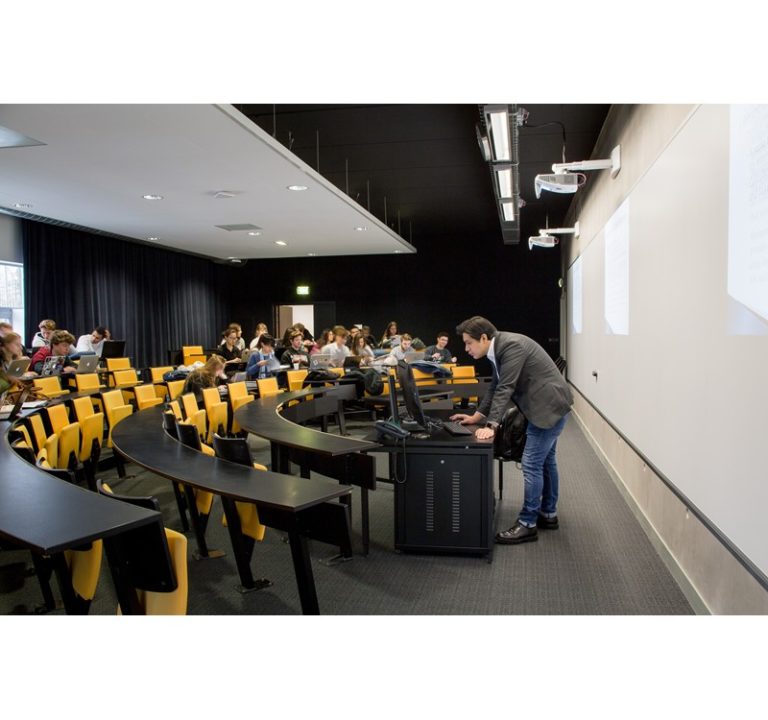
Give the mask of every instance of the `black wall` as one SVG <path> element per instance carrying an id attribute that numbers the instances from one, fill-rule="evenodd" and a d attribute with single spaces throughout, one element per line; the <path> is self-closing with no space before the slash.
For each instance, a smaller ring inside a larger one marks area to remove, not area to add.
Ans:
<path id="1" fill-rule="evenodd" d="M 501 330 L 520 332 L 534 338 L 555 358 L 559 353 L 559 299 L 560 251 L 537 248 L 530 252 L 527 246 L 503 246 L 499 235 L 453 238 L 423 242 L 415 255 L 368 256 L 250 261 L 243 267 L 230 269 L 230 309 L 232 317 L 243 325 L 245 337 L 250 337 L 257 321 L 265 321 L 271 328 L 272 304 L 308 304 L 314 301 L 336 301 L 336 322 L 347 326 L 357 322 L 370 325 L 375 336 L 380 337 L 389 321 L 396 320 L 400 329 L 431 343 L 439 330 L 447 330 L 452 336 L 449 346 L 460 360 L 469 361 L 458 338 L 454 335 L 456 325 L 465 318 L 477 314 L 486 316 Z M 296 285 L 310 285 L 311 296 L 306 298 L 295 296 Z"/>
<path id="2" fill-rule="evenodd" d="M 306 304 L 322 301 L 336 302 L 335 322 L 348 326 L 357 322 L 369 324 L 378 338 L 390 320 L 396 320 L 400 329 L 431 343 L 439 330 L 447 330 L 452 336 L 449 346 L 462 362 L 470 361 L 454 331 L 460 321 L 476 313 L 486 316 L 501 330 L 520 332 L 534 338 L 555 358 L 559 353 L 559 248 L 552 250 L 503 245 L 499 234 L 422 240 L 415 255 L 358 256 L 251 261 L 242 267 L 230 267 L 188 255 L 43 224 L 24 221 L 23 230 L 26 283 L 25 296 L 28 324 L 24 338 L 28 342 L 40 319 L 50 316 L 76 336 L 90 331 L 96 322 L 108 325 L 116 338 L 128 340 L 127 352 L 138 366 L 166 364 L 169 351 L 186 344 L 214 345 L 228 321 L 240 322 L 247 342 L 257 322 L 264 321 L 272 328 L 272 309 L 274 304 Z M 296 285 L 310 285 L 310 298 L 296 297 Z M 477 369 L 487 373 L 482 360 Z"/>

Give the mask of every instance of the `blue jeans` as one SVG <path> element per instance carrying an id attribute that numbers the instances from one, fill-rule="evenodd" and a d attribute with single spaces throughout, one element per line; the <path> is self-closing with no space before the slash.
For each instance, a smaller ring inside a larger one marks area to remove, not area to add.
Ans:
<path id="1" fill-rule="evenodd" d="M 544 429 L 537 427 L 529 421 L 527 429 L 526 442 L 522 458 L 522 470 L 524 478 L 524 503 L 518 519 L 521 525 L 535 528 L 539 514 L 549 517 L 555 517 L 559 490 L 559 478 L 556 460 L 556 450 L 557 440 L 563 429 L 568 415 L 566 413 L 552 428 Z"/>

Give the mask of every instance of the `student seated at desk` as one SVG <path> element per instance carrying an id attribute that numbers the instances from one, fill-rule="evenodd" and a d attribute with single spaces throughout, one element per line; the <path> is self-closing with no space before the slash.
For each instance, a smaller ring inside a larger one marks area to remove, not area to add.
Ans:
<path id="1" fill-rule="evenodd" d="M 20 334 L 11 331 L 0 337 L 0 369 L 6 371 L 12 362 L 25 356 Z M 35 372 L 29 371 L 23 374 L 21 379 L 28 379 L 36 376 Z"/>
<path id="2" fill-rule="evenodd" d="M 238 340 L 238 330 L 233 326 L 229 326 L 222 334 L 222 343 L 219 347 L 219 355 L 223 357 L 227 365 L 239 363 L 243 351 L 237 346 Z"/>
<path id="3" fill-rule="evenodd" d="M 204 366 L 190 372 L 185 381 L 181 394 L 193 393 L 199 402 L 202 398 L 202 390 L 206 388 L 216 387 L 219 381 L 226 380 L 226 376 L 224 373 L 225 361 L 221 356 L 214 354 L 207 361 Z"/>
<path id="4" fill-rule="evenodd" d="M 304 346 L 304 339 L 303 334 L 299 329 L 294 329 L 289 338 L 289 345 L 282 355 L 280 361 L 284 365 L 292 365 L 295 367 L 298 362 L 299 368 L 304 368 L 309 367 L 308 354 Z"/>
<path id="5" fill-rule="evenodd" d="M 254 350 L 258 349 L 261 337 L 269 334 L 268 329 L 266 324 L 260 321 L 256 326 L 254 333 L 254 337 L 251 341 L 249 345 L 249 350 Z"/>
<path id="6" fill-rule="evenodd" d="M 390 321 L 385 330 L 381 338 L 380 347 L 383 349 L 389 349 L 398 345 L 400 342 L 401 337 L 398 333 L 397 323 L 394 321 Z"/>
<path id="7" fill-rule="evenodd" d="M 354 339 L 351 352 L 353 356 L 360 357 L 360 366 L 369 366 L 373 361 L 375 356 L 373 351 L 366 341 L 366 337 L 360 332 Z"/>
<path id="8" fill-rule="evenodd" d="M 54 320 L 50 319 L 45 319 L 40 321 L 39 326 L 39 331 L 33 335 L 31 343 L 31 348 L 35 349 L 49 346 L 52 333 L 56 330 L 56 324 Z"/>
<path id="9" fill-rule="evenodd" d="M 240 324 L 236 323 L 230 323 L 227 327 L 226 331 L 222 334 L 222 339 L 219 346 L 222 347 L 227 343 L 227 336 L 230 331 L 234 331 L 236 335 L 234 346 L 241 352 L 245 349 L 245 342 L 242 338 L 242 328 Z"/>
<path id="10" fill-rule="evenodd" d="M 399 337 L 400 339 L 399 345 L 392 348 L 389 354 L 397 360 L 405 360 L 405 356 L 406 352 L 411 352 L 412 337 L 406 333 Z"/>
<path id="11" fill-rule="evenodd" d="M 103 326 L 96 326 L 90 334 L 82 335 L 78 338 L 75 350 L 77 354 L 94 354 L 100 357 L 102 352 L 104 340 L 112 339 L 109 330 Z"/>
<path id="12" fill-rule="evenodd" d="M 424 360 L 447 364 L 450 363 L 456 363 L 457 359 L 451 354 L 447 347 L 450 335 L 446 332 L 442 331 L 437 334 L 436 340 L 436 344 L 426 347 L 424 351 Z"/>
<path id="13" fill-rule="evenodd" d="M 275 361 L 274 340 L 270 335 L 262 335 L 260 342 L 261 345 L 259 350 L 250 354 L 246 368 L 246 377 L 251 380 L 272 377 L 273 373 L 268 369 L 269 363 Z"/>
<path id="14" fill-rule="evenodd" d="M 330 355 L 330 365 L 334 367 L 343 367 L 344 359 L 352 354 L 346 343 L 349 332 L 342 326 L 336 326 L 333 328 L 334 338 L 334 342 L 323 347 L 322 353 Z"/>
<path id="15" fill-rule="evenodd" d="M 50 336 L 50 346 L 40 347 L 32 357 L 31 362 L 32 369 L 35 373 L 40 374 L 47 358 L 53 356 L 57 357 L 61 356 L 65 357 L 62 370 L 63 373 L 72 373 L 77 370 L 69 356 L 72 347 L 75 341 L 75 337 L 65 330 L 56 330 Z"/>

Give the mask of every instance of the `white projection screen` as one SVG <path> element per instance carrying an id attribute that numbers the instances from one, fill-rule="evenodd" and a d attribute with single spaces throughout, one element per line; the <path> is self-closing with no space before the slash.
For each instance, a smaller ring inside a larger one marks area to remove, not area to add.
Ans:
<path id="1" fill-rule="evenodd" d="M 580 255 L 582 333 L 568 323 L 568 377 L 579 391 L 665 476 L 716 529 L 764 575 L 768 575 L 768 359 L 768 113 L 765 108 L 714 106 L 699 106 L 633 188 L 628 199 L 628 334 L 608 334 L 605 325 L 605 228 L 589 241 Z M 573 282 L 569 282 L 569 314 L 573 305 Z"/>

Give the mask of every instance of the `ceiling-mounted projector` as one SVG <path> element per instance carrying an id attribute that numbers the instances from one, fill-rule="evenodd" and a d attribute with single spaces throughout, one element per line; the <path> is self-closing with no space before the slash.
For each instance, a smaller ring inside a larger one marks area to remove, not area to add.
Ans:
<path id="1" fill-rule="evenodd" d="M 535 194 L 537 199 L 540 198 L 542 189 L 552 192 L 561 193 L 574 193 L 578 190 L 580 174 L 567 172 L 555 174 L 540 174 L 535 177 Z"/>
<path id="2" fill-rule="evenodd" d="M 550 248 L 554 247 L 559 242 L 558 238 L 552 235 L 545 234 L 541 234 L 537 236 L 530 236 L 528 242 L 530 251 L 535 246 L 539 247 Z"/>

